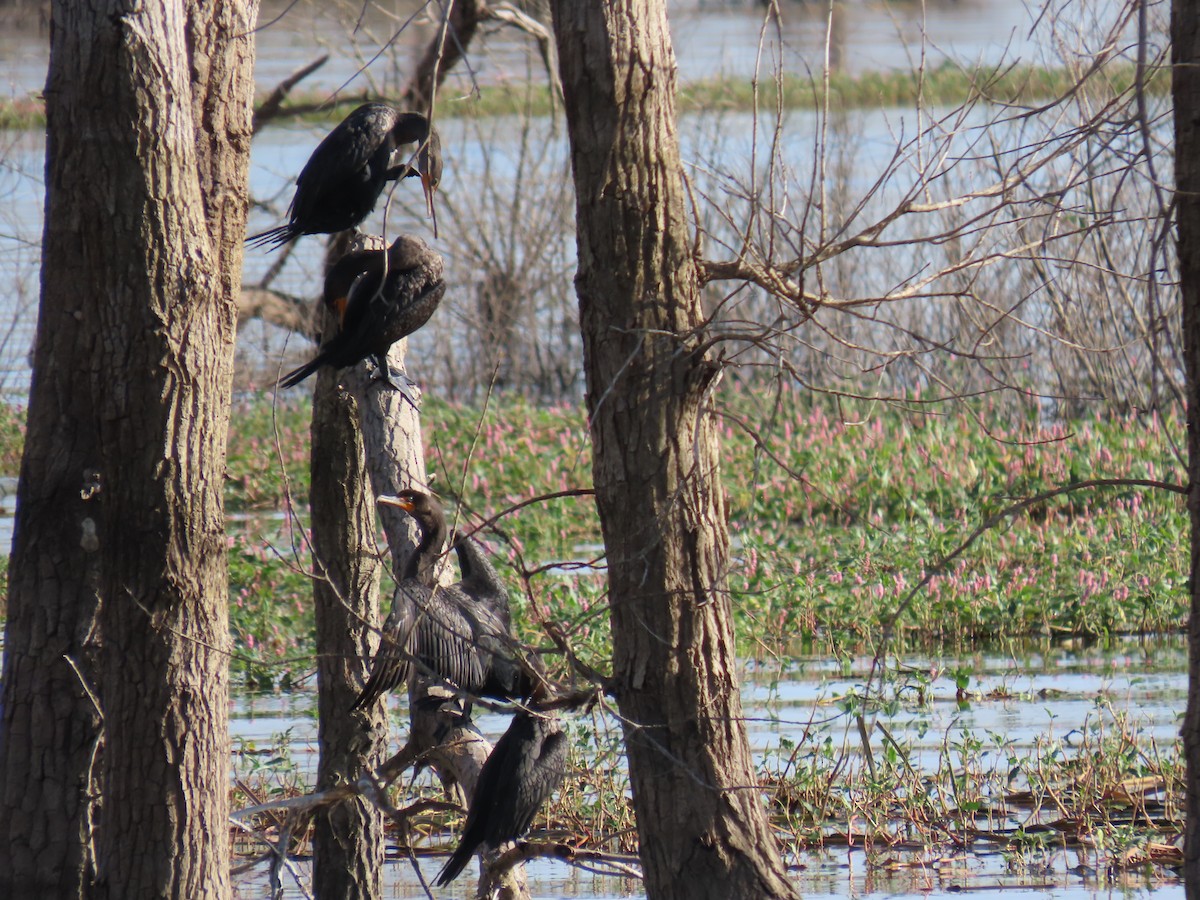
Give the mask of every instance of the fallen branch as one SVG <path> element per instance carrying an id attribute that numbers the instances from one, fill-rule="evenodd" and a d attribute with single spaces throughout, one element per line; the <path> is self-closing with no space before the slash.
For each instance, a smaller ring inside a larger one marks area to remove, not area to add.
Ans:
<path id="1" fill-rule="evenodd" d="M 492 858 L 486 865 L 493 876 L 514 866 L 533 859 L 546 858 L 561 860 L 579 868 L 602 875 L 614 875 L 642 879 L 638 856 L 582 849 L 564 843 L 519 841 L 499 855 Z"/>

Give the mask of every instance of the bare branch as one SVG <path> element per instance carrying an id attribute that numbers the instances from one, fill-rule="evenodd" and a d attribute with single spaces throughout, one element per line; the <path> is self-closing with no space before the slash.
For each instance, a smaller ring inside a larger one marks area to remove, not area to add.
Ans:
<path id="1" fill-rule="evenodd" d="M 252 133 L 256 134 L 267 124 L 279 116 L 283 102 L 294 87 L 301 81 L 323 66 L 329 60 L 329 55 L 325 54 L 312 62 L 300 68 L 277 85 L 267 97 L 257 108 L 254 113 Z"/>

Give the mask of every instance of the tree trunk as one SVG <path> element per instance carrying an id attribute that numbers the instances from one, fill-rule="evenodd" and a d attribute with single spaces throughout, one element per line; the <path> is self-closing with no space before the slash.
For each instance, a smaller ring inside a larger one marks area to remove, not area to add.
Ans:
<path id="1" fill-rule="evenodd" d="M 401 107 L 428 114 L 436 92 L 452 69 L 464 58 L 477 31 L 483 11 L 481 0 L 456 0 L 448 11 L 449 18 L 444 39 L 440 32 L 434 37 L 418 62 L 415 74 L 410 80 L 403 93 Z"/>
<path id="2" fill-rule="evenodd" d="M 379 568 L 375 555 L 374 496 L 369 487 L 353 389 L 342 388 L 338 382 L 360 378 L 358 371 L 341 373 L 326 369 L 319 373 L 313 408 L 311 463 L 311 508 L 315 579 L 314 598 L 317 632 L 320 754 L 317 789 L 324 790 L 355 779 L 382 764 L 386 750 L 387 729 L 382 701 L 360 711 L 349 711 L 367 674 L 367 664 L 378 641 L 372 640 L 379 613 L 378 590 Z M 319 811 L 315 820 L 313 889 L 316 897 L 362 900 L 381 897 L 384 837 L 382 816 L 377 807 L 362 798 Z M 334 315 L 325 312 L 325 333 L 336 327 Z"/>
<path id="3" fill-rule="evenodd" d="M 701 350 L 702 311 L 683 193 L 675 113 L 675 65 L 663 3 L 647 0 L 578 4 L 555 0 L 554 13 L 577 196 L 579 270 L 576 279 L 583 333 L 597 500 L 607 552 L 616 690 L 622 715 L 647 893 L 651 898 L 723 898 L 793 897 L 759 793 L 744 788 L 756 779 L 742 717 L 729 597 L 724 587 L 729 545 L 716 432 L 706 407 L 718 371 Z"/>
<path id="4" fill-rule="evenodd" d="M 1171 28 L 1176 148 L 1175 152 L 1176 202 L 1187 404 L 1189 492 L 1188 501 L 1191 523 L 1189 650 L 1189 685 L 1187 709 L 1183 727 L 1187 777 L 1185 860 L 1184 875 L 1189 897 L 1200 897 L 1200 14 L 1191 0 L 1173 0 Z"/>
<path id="5" fill-rule="evenodd" d="M 401 394 L 381 381 L 368 380 L 364 363 L 340 374 L 357 410 L 369 484 L 362 488 L 368 496 L 394 495 L 405 489 L 428 490 L 419 414 Z M 410 735 L 402 755 L 419 759 L 433 767 L 446 785 L 460 784 L 467 799 L 472 795 L 479 773 L 492 747 L 468 724 L 435 710 L 420 711 L 410 702 Z M 402 571 L 417 542 L 414 519 L 394 507 L 385 506 L 378 509 L 396 574 Z M 479 893 L 491 896 L 493 887 L 510 900 L 523 900 L 529 896 L 524 866 L 520 864 L 494 877 L 481 876 Z M 420 288 L 442 278 L 443 258 L 427 249 Z M 403 372 L 408 341 L 400 341 L 390 350 L 388 363 L 393 372 Z M 410 686 L 410 695 L 424 696 L 426 686 L 420 682 Z M 443 580 L 452 580 L 444 570 Z"/>
<path id="6" fill-rule="evenodd" d="M 85 893 L 93 864 L 96 897 L 220 897 L 228 894 L 227 576 L 222 495 L 237 291 L 240 285 L 250 127 L 255 3 L 152 2 L 134 6 L 100 0 L 94 4 L 54 3 L 47 89 L 47 197 L 43 254 L 43 285 L 12 563 L 0 734 L 0 896 L 73 897 Z M 97 766 L 92 762 L 102 718 L 104 747 Z M 93 822 L 90 798 L 97 789 L 103 811 Z"/>
<path id="7" fill-rule="evenodd" d="M 348 712 L 366 678 L 370 659 L 378 645 L 379 609 L 375 565 L 375 497 L 411 488 L 428 489 L 418 412 L 397 391 L 370 376 L 365 362 L 347 370 L 322 370 L 314 399 L 312 465 L 312 526 L 314 550 L 328 579 L 313 582 L 318 629 L 320 732 L 319 782 L 322 789 L 358 775 L 367 767 L 377 768 L 386 749 L 386 713 L 382 698 L 366 711 Z M 375 807 L 358 800 L 317 815 L 314 854 L 314 888 L 317 897 L 362 898 L 379 896 L 383 845 L 382 822 Z M 405 753 L 435 767 L 446 781 L 462 783 L 469 795 L 490 746 L 484 741 L 431 711 L 414 717 Z M 396 572 L 402 571 L 417 542 L 413 518 L 391 506 L 378 509 Z M 400 341 L 388 353 L 392 372 L 403 372 L 407 341 Z M 441 279 L 442 257 L 427 250 L 426 266 L 430 280 Z M 353 249 L 378 249 L 385 245 L 381 238 L 365 237 Z M 345 252 L 349 242 L 334 241 L 333 256 Z M 331 315 L 326 315 L 325 334 L 337 326 Z M 507 895 L 517 900 L 528 895 L 524 891 Z"/>

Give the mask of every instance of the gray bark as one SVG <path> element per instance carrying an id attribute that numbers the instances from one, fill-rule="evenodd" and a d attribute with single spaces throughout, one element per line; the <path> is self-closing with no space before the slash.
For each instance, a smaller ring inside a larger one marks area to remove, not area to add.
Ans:
<path id="1" fill-rule="evenodd" d="M 0 893 L 7 896 L 220 897 L 228 894 L 227 578 L 222 494 L 234 331 L 245 225 L 255 3 L 152 2 L 136 5 L 54 3 L 47 101 L 47 185 L 42 292 L 12 566 L 0 729 Z M 96 755 L 102 725 L 104 750 Z"/>
<path id="2" fill-rule="evenodd" d="M 675 115 L 675 63 L 661 0 L 619 0 L 601 5 L 556 1 L 553 6 L 577 199 L 578 291 L 584 344 L 597 502 L 606 545 L 614 654 L 614 680 L 624 727 L 646 889 L 651 898 L 794 898 L 759 793 L 745 788 L 756 781 L 741 710 L 731 608 L 724 580 L 729 561 L 725 502 L 720 482 L 718 438 L 707 406 L 718 368 L 700 350 L 704 320 L 683 190 Z"/>
<path id="3" fill-rule="evenodd" d="M 313 407 L 310 493 L 314 563 L 314 605 L 317 630 L 320 758 L 318 768 L 318 790 L 354 781 L 381 764 L 386 754 L 387 726 L 382 702 L 351 713 L 351 707 L 366 676 L 367 663 L 376 646 L 372 625 L 378 621 L 379 603 L 378 586 L 379 568 L 375 555 L 374 498 L 366 478 L 366 467 L 353 390 L 341 385 L 363 380 L 361 371 L 339 373 L 326 369 L 318 375 Z M 360 798 L 319 811 L 314 822 L 314 893 L 319 899 L 364 900 L 381 897 L 384 854 L 383 817 L 376 806 Z M 326 311 L 325 333 L 335 326 L 335 317 Z"/>

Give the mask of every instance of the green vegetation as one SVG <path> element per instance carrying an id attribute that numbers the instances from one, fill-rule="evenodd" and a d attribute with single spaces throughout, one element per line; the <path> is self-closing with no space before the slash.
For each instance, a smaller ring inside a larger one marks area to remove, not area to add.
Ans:
<path id="1" fill-rule="evenodd" d="M 1096 478 L 1184 479 L 1168 438 L 1175 426 L 1155 418 L 1083 421 L 1044 429 L 1026 426 L 987 435 L 967 408 L 929 416 L 879 407 L 850 426 L 823 403 L 805 404 L 786 404 L 757 452 L 740 423 L 726 428 L 731 511 L 742 546 L 742 565 L 731 574 L 744 637 L 755 635 L 768 655 L 794 638 L 873 644 L 911 587 L 987 518 L 1015 502 L 1069 483 Z M 919 593 L 895 625 L 897 643 L 939 641 L 955 646 L 978 639 L 1057 633 L 1090 634 L 1181 629 L 1186 616 L 1187 519 L 1182 496 L 1164 490 L 1120 487 L 1085 490 L 1029 509 L 992 530 Z M 996 421 L 997 416 L 984 410 L 982 421 Z"/>
<path id="2" fill-rule="evenodd" d="M 974 416 L 993 421 L 996 413 L 959 407 L 928 415 L 881 405 L 860 416 L 815 398 L 785 393 L 768 418 L 745 405 L 723 411 L 725 478 L 734 548 L 730 582 L 741 651 L 765 659 L 802 647 L 820 647 L 837 654 L 873 649 L 891 625 L 893 649 L 964 646 L 975 640 L 1179 630 L 1185 622 L 1187 519 L 1182 497 L 1169 491 L 1130 487 L 1092 489 L 1053 499 L 1004 520 L 917 593 L 898 620 L 895 614 L 911 588 L 992 513 L 1037 493 L 1087 478 L 1183 479 L 1169 439 L 1179 425 L 1153 417 L 1090 420 L 1044 429 L 1025 423 L 988 436 Z M 586 495 L 534 498 L 589 488 L 592 460 L 582 411 L 567 407 L 540 408 L 509 400 L 482 411 L 429 400 L 425 409 L 425 444 L 432 485 L 443 498 L 459 506 L 465 527 L 496 519 L 483 533 L 511 586 L 523 640 L 545 645 L 541 622 L 557 622 L 582 657 L 601 664 L 608 654 L 601 539 L 592 497 Z M 229 446 L 228 481 L 231 619 L 237 650 L 236 672 L 259 687 L 292 683 L 312 670 L 313 632 L 305 527 L 308 484 L 308 401 L 256 395 L 235 403 Z M 6 407 L 0 417 L 0 474 L 16 474 L 22 432 L 20 414 Z"/>
<path id="3" fill-rule="evenodd" d="M 908 71 L 869 72 L 853 76 L 835 72 L 829 78 L 828 103 L 834 110 L 906 106 L 921 102 L 936 106 L 954 106 L 979 99 L 1002 103 L 1030 103 L 1068 95 L 1085 73 L 1065 68 L 1049 68 L 1025 64 L 967 70 L 948 62 L 920 74 Z M 745 110 L 774 108 L 782 89 L 782 108 L 817 108 L 825 105 L 826 91 L 818 76 L 785 75 L 777 81 L 767 78 L 757 85 L 748 80 L 718 79 L 682 85 L 679 99 L 681 111 Z M 1104 68 L 1102 81 L 1089 80 L 1090 87 L 1112 97 L 1127 90 L 1134 84 L 1135 70 L 1132 65 L 1117 62 Z M 1153 74 L 1147 88 L 1164 93 L 1170 86 L 1165 72 Z"/>
<path id="4" fill-rule="evenodd" d="M 988 436 L 978 423 L 1003 419 L 989 408 L 838 404 L 794 391 L 764 398 L 744 386 L 728 395 L 720 417 L 733 552 L 730 585 L 741 651 L 764 662 L 767 683 L 790 651 L 815 652 L 845 662 L 839 676 L 860 687 L 827 701 L 828 715 L 813 719 L 801 738 L 785 734 L 759 764 L 774 823 L 789 853 L 862 846 L 868 867 L 882 873 L 941 852 L 1001 853 L 1015 866 L 1034 865 L 1066 850 L 1114 870 L 1160 879 L 1177 860 L 1183 770 L 1177 748 L 1160 748 L 1100 693 L 1087 728 L 1065 737 L 1049 729 L 1035 738 L 951 730 L 932 757 L 914 728 L 895 738 L 885 725 L 896 718 L 934 718 L 935 678 L 950 678 L 962 704 L 1023 703 L 1040 710 L 1046 698 L 972 695 L 973 673 L 894 666 L 869 694 L 859 653 L 869 659 L 912 585 L 996 511 L 1043 491 L 1086 478 L 1182 479 L 1171 441 L 1181 424 L 1152 417 L 1099 418 L 1047 427 L 1025 420 Z M 1186 514 L 1182 498 L 1167 491 L 1119 486 L 1061 496 L 1006 519 L 933 580 L 894 623 L 890 651 L 952 654 L 976 640 L 1180 630 L 1185 618 Z M 511 585 L 523 639 L 545 647 L 544 620 L 559 624 L 580 656 L 602 665 L 609 649 L 599 531 L 592 497 L 569 493 L 589 487 L 592 459 L 582 410 L 503 400 L 482 410 L 426 400 L 424 441 L 433 487 L 459 511 L 464 527 L 495 519 L 483 532 Z M 286 688 L 306 678 L 314 668 L 307 525 L 309 402 L 246 395 L 234 404 L 227 479 L 231 615 L 237 677 L 250 689 Z M 637 850 L 619 731 L 595 711 L 566 719 L 572 746 L 572 776 L 534 823 L 554 840 L 621 855 Z M 310 787 L 286 734 L 264 746 L 238 745 L 235 806 L 304 794 Z M 0 406 L 0 474 L 16 474 L 22 435 L 22 413 Z M 408 837 L 424 851 L 459 820 L 439 805 L 415 819 Z M 440 789 L 423 779 L 404 804 L 441 798 Z M 869 741 L 856 742 L 854 723 L 876 723 Z"/>
<path id="5" fill-rule="evenodd" d="M 920 74 L 907 71 L 873 72 L 853 76 L 835 72 L 829 77 L 829 106 L 839 110 L 913 105 L 919 100 L 927 104 L 943 106 L 960 104 L 979 99 L 1002 103 L 1031 103 L 1068 95 L 1085 73 L 1064 67 L 1050 68 L 1025 64 L 971 69 L 946 63 Z M 774 108 L 782 87 L 782 108 L 809 109 L 824 106 L 825 88 L 818 77 L 784 74 L 777 80 L 768 77 L 759 82 L 728 77 L 685 83 L 679 87 L 680 111 L 745 111 Z M 556 108 L 547 85 L 514 83 L 485 86 L 466 100 L 445 102 L 438 110 L 442 117 L 473 116 L 548 115 Z M 371 98 L 364 94 L 348 95 L 331 104 L 327 92 L 296 92 L 290 95 L 284 114 L 294 119 L 326 121 Z M 32 97 L 0 101 L 0 129 L 41 129 L 46 123 L 41 99 Z M 1089 81 L 1091 89 L 1112 97 L 1129 89 L 1134 84 L 1135 68 L 1131 63 L 1114 62 Z M 1146 85 L 1149 91 L 1164 94 L 1170 85 L 1166 69 L 1153 71 Z M 288 108 L 301 112 L 287 114 Z"/>
<path id="6" fill-rule="evenodd" d="M 896 613 L 912 586 L 994 512 L 1040 492 L 1086 478 L 1144 478 L 1179 482 L 1183 476 L 1168 439 L 1178 426 L 1155 417 L 1093 420 L 1045 429 L 1022 423 L 1007 432 L 984 434 L 973 413 L 990 422 L 996 414 L 959 407 L 928 415 L 880 405 L 861 415 L 800 394 L 784 394 L 768 418 L 743 405 L 722 412 L 726 486 L 734 547 L 730 585 L 742 653 L 761 659 L 815 646 L 837 655 L 873 649 L 891 625 L 893 650 L 942 646 L 952 651 L 976 640 L 1179 630 L 1186 620 L 1187 519 L 1182 496 L 1163 490 L 1128 487 L 1092 489 L 1056 498 L 1006 519 L 918 592 L 898 619 Z M 433 488 L 460 511 L 464 527 L 495 519 L 482 533 L 509 579 L 523 640 L 544 646 L 543 621 L 557 622 L 582 657 L 602 665 L 608 654 L 601 539 L 593 499 L 587 495 L 538 497 L 588 489 L 591 477 L 590 449 L 582 410 L 506 401 L 481 411 L 430 399 L 425 408 L 425 445 Z M 229 525 L 231 619 L 239 678 L 259 688 L 293 683 L 312 671 L 313 630 L 306 540 L 309 403 L 257 395 L 239 400 L 233 410 L 226 495 Z M 0 474 L 15 475 L 20 460 L 21 412 L 0 406 Z"/>
<path id="7" fill-rule="evenodd" d="M 19 475 L 21 455 L 25 430 L 25 409 L 0 402 L 0 477 L 14 478 Z"/>

